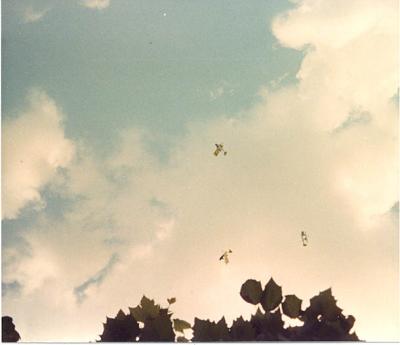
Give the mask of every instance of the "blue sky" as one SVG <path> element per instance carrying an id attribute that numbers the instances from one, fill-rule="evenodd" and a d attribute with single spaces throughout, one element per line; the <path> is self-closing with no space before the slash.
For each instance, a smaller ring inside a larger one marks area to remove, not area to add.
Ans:
<path id="1" fill-rule="evenodd" d="M 134 6 L 128 1 L 113 2 L 107 9 L 94 11 L 84 7 L 73 1 L 41 2 L 20 2 L 4 1 L 3 6 L 3 63 L 8 67 L 3 70 L 3 108 L 6 116 L 11 116 L 21 105 L 21 101 L 32 86 L 39 86 L 58 102 L 68 116 L 65 122 L 66 133 L 71 137 L 88 140 L 98 149 L 108 149 L 117 131 L 127 126 L 142 126 L 150 130 L 155 138 L 153 148 L 163 151 L 177 135 L 181 135 L 187 123 L 194 120 L 211 118 L 223 113 L 236 114 L 254 104 L 259 87 L 285 74 L 292 82 L 301 59 L 301 53 L 290 49 L 277 48 L 277 41 L 268 28 L 268 23 L 274 15 L 291 5 L 285 1 L 255 1 L 250 4 L 242 1 L 201 2 L 185 1 L 136 1 Z M 37 8 L 52 8 L 44 18 L 36 22 L 21 25 L 21 18 L 17 18 L 22 8 L 30 3 Z M 210 92 L 222 86 L 232 91 L 214 100 L 210 99 Z"/>
<path id="2" fill-rule="evenodd" d="M 286 1 L 177 1 L 72 0 L 64 1 L 2 1 L 2 258 L 3 314 L 11 315 L 24 341 L 93 341 L 101 330 L 104 319 L 137 304 L 143 293 L 161 303 L 176 295 L 175 316 L 192 322 L 194 317 L 218 319 L 224 314 L 229 324 L 238 314 L 247 317 L 255 310 L 243 304 L 238 293 L 241 284 L 250 277 L 264 282 L 272 275 L 287 293 L 294 293 L 305 301 L 331 286 L 340 307 L 357 318 L 355 330 L 363 340 L 396 340 L 399 323 L 398 248 L 398 102 L 392 102 L 398 94 L 398 2 L 366 0 L 320 2 L 316 0 Z M 217 260 L 228 247 L 233 250 L 230 265 L 223 265 Z M 213 156 L 215 142 L 224 142 L 227 156 Z M 300 233 L 303 229 L 309 234 L 309 247 L 302 247 Z"/>

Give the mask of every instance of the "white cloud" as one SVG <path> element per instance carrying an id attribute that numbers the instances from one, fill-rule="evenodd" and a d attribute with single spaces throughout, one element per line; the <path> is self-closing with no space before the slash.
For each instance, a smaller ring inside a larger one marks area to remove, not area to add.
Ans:
<path id="1" fill-rule="evenodd" d="M 214 89 L 210 90 L 209 94 L 211 102 L 212 101 L 214 101 L 219 98 L 227 94 L 229 95 L 233 95 L 235 91 L 235 90 L 234 86 L 226 81 L 221 81 Z"/>
<path id="2" fill-rule="evenodd" d="M 101 10 L 106 8 L 109 7 L 110 3 L 110 0 L 82 0 L 82 5 L 88 8 Z"/>
<path id="3" fill-rule="evenodd" d="M 31 7 L 28 7 L 24 9 L 23 14 L 23 19 L 25 23 L 31 23 L 36 22 L 40 20 L 48 13 L 50 9 L 48 8 L 47 8 L 40 10 L 36 10 Z"/>
<path id="4" fill-rule="evenodd" d="M 29 105 L 27 109 L 19 114 L 17 118 L 6 121 L 3 127 L 3 136 L 2 140 L 3 150 L 2 179 L 2 194 L 3 212 L 2 217 L 10 219 L 16 218 L 22 208 L 31 202 L 37 205 L 44 204 L 40 194 L 40 189 L 50 182 L 60 168 L 68 166 L 73 156 L 74 148 L 72 142 L 65 138 L 62 126 L 62 114 L 55 103 L 44 92 L 34 91 L 29 95 Z"/>
<path id="5" fill-rule="evenodd" d="M 249 277 L 264 281 L 272 275 L 288 294 L 293 293 L 306 300 L 330 285 L 343 310 L 356 316 L 355 328 L 360 337 L 369 340 L 396 340 L 398 327 L 398 234 L 394 222 L 384 215 L 398 199 L 397 163 L 397 109 L 389 100 L 398 88 L 392 77 L 399 68 L 394 62 L 397 27 L 391 17 L 389 2 L 335 2 L 335 8 L 327 2 L 298 2 L 298 7 L 275 22 L 273 29 L 281 43 L 297 49 L 311 43 L 313 49 L 307 50 L 298 74 L 299 84 L 276 89 L 263 89 L 261 102 L 234 121 L 222 117 L 203 123 L 192 123 L 186 136 L 172 152 L 168 164 L 162 165 L 147 152 L 143 144 L 144 131 L 127 130 L 122 133 L 119 145 L 111 156 L 98 158 L 87 148 L 79 146 L 77 158 L 68 168 L 68 175 L 56 185 L 68 196 L 80 196 L 61 222 L 44 219 L 25 237 L 34 253 L 16 261 L 5 270 L 6 282 L 20 281 L 23 295 L 3 301 L 3 310 L 13 316 L 18 327 L 25 332 L 23 340 L 94 340 L 106 316 L 115 315 L 118 309 L 136 305 L 143 293 L 162 303 L 168 297 L 177 296 L 176 317 L 192 320 L 194 316 L 217 319 L 223 314 L 230 320 L 240 314 L 248 315 L 255 309 L 242 301 L 238 293 L 241 284 Z M 119 261 L 100 286 L 90 290 L 86 300 L 78 308 L 72 290 L 100 270 L 114 252 L 118 253 Z M 30 265 L 39 267 L 48 257 L 54 263 L 35 279 L 26 272 Z M 369 113 L 368 121 L 356 123 L 336 131 L 355 112 Z M 223 141 L 229 155 L 216 157 L 212 154 L 215 141 Z M 226 247 L 233 250 L 230 265 L 221 265 L 217 258 Z M 300 230 L 306 230 L 309 236 L 309 247 L 301 246 Z M 51 327 L 42 325 L 41 318 L 53 321 Z M 85 321 L 76 323 L 76 313 Z M 348 37 L 338 23 L 349 32 Z M 36 314 L 40 304 L 40 319 Z M 378 323 L 386 327 L 376 329 Z"/>

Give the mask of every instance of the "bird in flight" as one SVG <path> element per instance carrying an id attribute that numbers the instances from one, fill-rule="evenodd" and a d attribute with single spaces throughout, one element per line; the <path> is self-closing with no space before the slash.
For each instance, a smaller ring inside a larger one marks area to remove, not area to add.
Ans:
<path id="1" fill-rule="evenodd" d="M 225 156 L 227 153 L 228 152 L 224 150 L 222 142 L 221 144 L 215 144 L 216 148 L 214 152 L 214 155 L 217 156 L 219 156 L 217 155 L 221 152 L 223 152 Z"/>
<path id="2" fill-rule="evenodd" d="M 225 264 L 228 264 L 229 263 L 228 254 L 233 252 L 232 251 L 230 248 L 229 250 L 224 252 L 219 259 L 220 261 L 223 260 L 224 260 Z"/>
<path id="3" fill-rule="evenodd" d="M 308 237 L 305 231 L 301 231 L 301 237 L 303 245 L 303 246 L 307 246 L 308 244 Z"/>

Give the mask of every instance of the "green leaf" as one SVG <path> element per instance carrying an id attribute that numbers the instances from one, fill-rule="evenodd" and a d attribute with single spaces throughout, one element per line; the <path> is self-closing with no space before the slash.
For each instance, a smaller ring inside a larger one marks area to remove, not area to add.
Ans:
<path id="1" fill-rule="evenodd" d="M 154 318 L 158 315 L 160 310 L 160 306 L 155 304 L 154 300 L 151 300 L 149 299 L 145 296 L 143 296 L 141 300 L 141 306 L 146 317 L 149 317 Z"/>
<path id="2" fill-rule="evenodd" d="M 170 304 L 170 305 L 176 302 L 176 298 L 174 297 L 170 298 L 167 299 L 168 304 Z"/>
<path id="3" fill-rule="evenodd" d="M 173 322 L 173 326 L 175 330 L 175 331 L 183 333 L 183 330 L 186 329 L 190 329 L 191 327 L 190 323 L 187 322 L 183 320 L 178 319 L 174 319 Z"/>
<path id="4" fill-rule="evenodd" d="M 260 303 L 265 311 L 269 311 L 275 309 L 280 303 L 282 299 L 282 290 L 281 286 L 278 286 L 273 279 L 274 278 L 271 278 L 264 288 L 263 294 L 262 294 Z"/>
<path id="5" fill-rule="evenodd" d="M 256 305 L 260 302 L 263 291 L 262 292 L 261 282 L 253 279 L 248 279 L 242 286 L 240 292 L 241 297 L 247 302 Z"/>
<path id="6" fill-rule="evenodd" d="M 160 306 L 155 304 L 154 300 L 150 300 L 145 296 L 143 296 L 141 300 L 140 305 L 134 308 L 129 308 L 130 312 L 130 313 L 137 321 L 144 322 L 149 318 L 153 319 L 159 315 L 160 311 Z"/>
<path id="7" fill-rule="evenodd" d="M 146 318 L 146 316 L 144 312 L 140 306 L 138 306 L 134 308 L 129 308 L 130 312 L 130 313 L 136 320 L 140 322 L 144 322 Z"/>
<path id="8" fill-rule="evenodd" d="M 294 295 L 285 295 L 285 300 L 282 305 L 282 309 L 284 314 L 292 318 L 296 318 L 300 315 L 301 309 L 302 300 L 298 298 Z"/>

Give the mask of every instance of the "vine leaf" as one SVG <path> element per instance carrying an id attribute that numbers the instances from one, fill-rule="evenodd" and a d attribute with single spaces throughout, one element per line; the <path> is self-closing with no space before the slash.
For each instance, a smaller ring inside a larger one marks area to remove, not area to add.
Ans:
<path id="1" fill-rule="evenodd" d="M 178 336 L 180 337 L 177 337 L 176 341 L 179 342 L 189 342 L 189 340 L 183 336 Z"/>
<path id="2" fill-rule="evenodd" d="M 146 316 L 141 307 L 139 306 L 138 306 L 134 308 L 129 308 L 130 312 L 130 313 L 136 320 L 140 322 L 144 322 L 146 318 Z"/>
<path id="3" fill-rule="evenodd" d="M 102 342 L 116 341 L 114 342 L 129 341 L 135 341 L 140 331 L 138 323 L 132 315 L 126 315 L 120 310 L 117 315 L 115 319 L 107 317 L 105 325 L 103 324 L 104 327 L 103 334 L 99 336 Z"/>
<path id="4" fill-rule="evenodd" d="M 282 305 L 282 309 L 284 314 L 292 318 L 296 318 L 300 315 L 301 309 L 302 300 L 298 298 L 294 295 L 286 295 L 284 301 Z"/>
<path id="5" fill-rule="evenodd" d="M 319 295 L 315 296 L 310 299 L 310 306 L 306 310 L 306 315 L 309 317 L 314 318 L 320 315 L 325 319 L 332 321 L 336 320 L 343 310 L 337 306 L 335 298 L 333 296 L 330 288 L 319 293 Z"/>
<path id="6" fill-rule="evenodd" d="M 241 297 L 247 302 L 256 305 L 260 302 L 263 291 L 262 292 L 261 282 L 253 279 L 248 279 L 242 286 L 240 292 Z"/>
<path id="7" fill-rule="evenodd" d="M 225 341 L 229 340 L 229 331 L 225 319 L 223 318 L 217 323 L 206 320 L 202 320 L 195 317 L 195 322 L 193 328 L 193 341 L 206 341 L 210 342 L 215 341 Z"/>
<path id="8" fill-rule="evenodd" d="M 159 315 L 160 313 L 160 306 L 155 304 L 154 300 L 150 300 L 145 296 L 143 296 L 140 303 L 141 304 L 134 308 L 129 308 L 130 312 L 130 313 L 136 320 L 141 322 L 145 322 L 147 318 L 153 319 Z"/>
<path id="9" fill-rule="evenodd" d="M 280 303 L 282 299 L 282 290 L 281 286 L 278 286 L 273 279 L 274 278 L 271 278 L 266 285 L 263 291 L 263 293 L 261 297 L 261 301 L 260 301 L 262 306 L 265 311 L 270 311 L 276 308 Z"/>
<path id="10" fill-rule="evenodd" d="M 168 298 L 167 301 L 169 305 L 170 305 L 176 302 L 176 298 L 174 297 L 170 298 Z"/>
<path id="11" fill-rule="evenodd" d="M 126 316 L 125 313 L 121 310 L 123 309 L 120 309 L 115 318 L 115 319 L 124 320 Z"/>
<path id="12" fill-rule="evenodd" d="M 252 325 L 249 321 L 245 321 L 242 317 L 240 317 L 235 320 L 234 320 L 230 330 L 230 335 L 232 340 L 233 339 L 236 341 L 250 341 L 255 340 L 256 331 Z"/>
<path id="13" fill-rule="evenodd" d="M 174 319 L 173 322 L 173 326 L 175 330 L 175 331 L 183 333 L 183 330 L 191 328 L 191 324 L 186 321 L 178 319 Z"/>
<path id="14" fill-rule="evenodd" d="M 160 306 L 155 304 L 154 300 L 151 300 L 149 299 L 145 296 L 143 296 L 141 300 L 141 306 L 146 316 L 151 317 L 149 318 L 154 318 L 158 315 L 160 310 Z"/>
<path id="15" fill-rule="evenodd" d="M 18 332 L 16 331 L 15 326 L 13 322 L 13 319 L 9 316 L 3 316 L 2 319 L 2 342 L 17 342 L 20 340 L 20 336 Z"/>
<path id="16" fill-rule="evenodd" d="M 152 341 L 173 342 L 175 339 L 175 335 L 172 327 L 172 323 L 168 315 L 159 314 L 154 318 L 147 318 L 144 324 L 144 327 L 141 334 L 140 341 Z"/>

